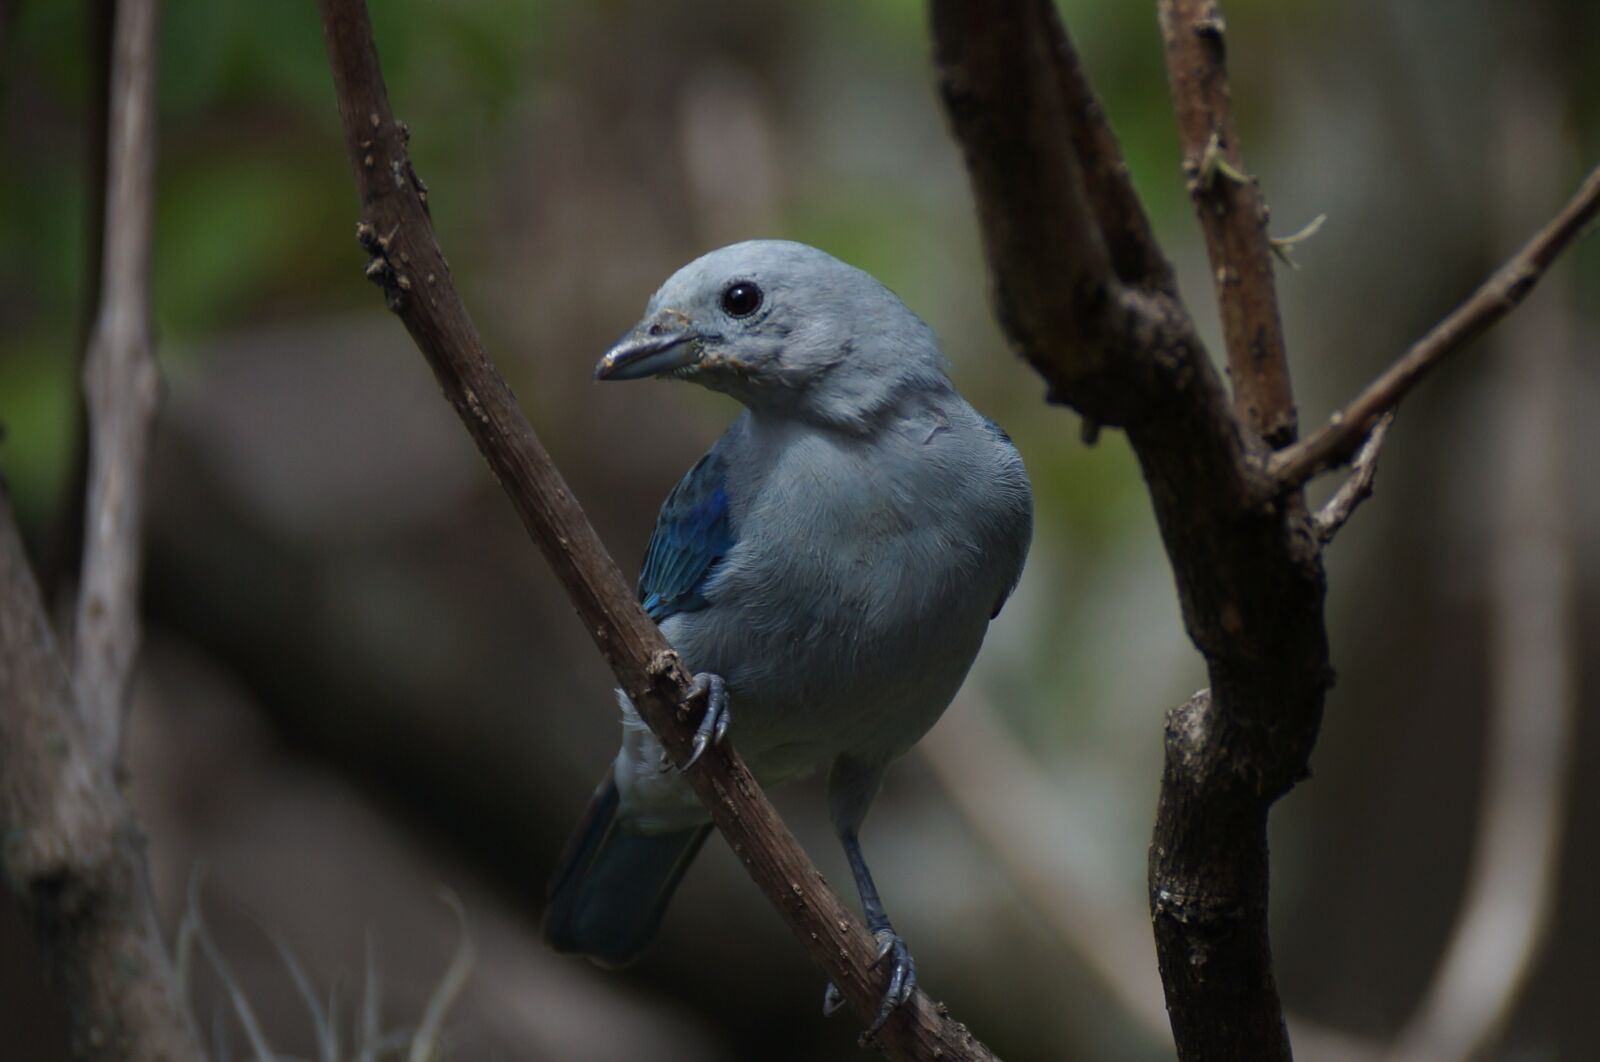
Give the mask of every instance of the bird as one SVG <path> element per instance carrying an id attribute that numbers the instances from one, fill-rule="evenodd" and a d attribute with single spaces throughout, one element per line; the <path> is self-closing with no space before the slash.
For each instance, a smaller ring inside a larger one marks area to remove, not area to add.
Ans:
<path id="1" fill-rule="evenodd" d="M 602 382 L 658 378 L 692 382 L 733 397 L 744 410 L 669 494 L 661 507 L 638 579 L 639 602 L 693 675 L 692 697 L 705 705 L 687 762 L 676 767 L 621 690 L 622 744 L 552 875 L 542 929 L 550 946 L 614 968 L 634 961 L 655 936 L 670 897 L 710 831 L 709 817 L 685 778 L 703 752 L 730 734 L 760 784 L 769 788 L 826 769 L 829 816 L 849 865 L 888 983 L 869 1036 L 914 994 L 915 959 L 888 917 L 863 852 L 859 832 L 888 768 L 932 727 L 958 692 L 989 626 L 1018 583 L 1033 533 L 1032 492 L 1020 455 L 1008 435 L 956 392 L 934 331 L 876 278 L 814 247 L 784 240 L 751 240 L 708 252 L 675 272 L 649 300 L 643 319 L 604 354 L 594 372 Z M 832 983 L 824 995 L 825 1014 L 843 1004 Z"/>

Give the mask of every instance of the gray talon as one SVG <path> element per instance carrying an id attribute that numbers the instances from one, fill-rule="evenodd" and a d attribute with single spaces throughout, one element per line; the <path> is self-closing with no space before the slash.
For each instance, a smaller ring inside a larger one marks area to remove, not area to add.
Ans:
<path id="1" fill-rule="evenodd" d="M 830 1016 L 845 1005 L 845 1000 L 842 994 L 834 983 L 830 982 L 827 986 L 824 996 L 823 1007 L 824 1018 Z"/>
<path id="2" fill-rule="evenodd" d="M 904 942 L 891 928 L 879 929 L 874 934 L 879 943 L 879 951 L 872 964 L 874 969 L 892 957 L 891 975 L 888 987 L 884 995 L 876 1018 L 863 1035 L 865 1039 L 870 1039 L 885 1025 L 896 1009 L 910 1000 L 916 989 L 915 963 Z"/>
<path id="3" fill-rule="evenodd" d="M 721 676 L 709 673 L 699 673 L 694 676 L 688 700 L 704 699 L 707 705 L 692 742 L 690 756 L 683 766 L 685 771 L 692 767 L 701 757 L 707 748 L 714 744 L 720 744 L 727 732 L 731 721 L 731 716 L 725 682 Z"/>

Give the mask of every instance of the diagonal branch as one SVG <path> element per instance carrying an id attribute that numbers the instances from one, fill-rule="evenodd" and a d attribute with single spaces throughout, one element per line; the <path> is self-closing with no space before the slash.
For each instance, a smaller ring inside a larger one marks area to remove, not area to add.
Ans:
<path id="1" fill-rule="evenodd" d="M 1434 327 L 1344 409 L 1333 414 L 1328 423 L 1303 441 L 1272 456 L 1268 468 L 1282 490 L 1293 489 L 1325 470 L 1349 461 L 1378 418 L 1395 407 L 1430 370 L 1513 311 L 1544 275 L 1551 263 L 1580 237 L 1600 213 L 1600 167 L 1594 169 L 1558 215 L 1530 239 L 1516 255 L 1492 274 L 1471 296 Z"/>
<path id="2" fill-rule="evenodd" d="M 372 256 L 367 275 L 384 286 L 389 306 L 399 315 L 531 534 L 537 541 L 628 697 L 680 763 L 687 758 L 693 728 L 687 708 L 688 679 L 664 638 L 644 613 L 491 362 L 454 286 L 428 216 L 425 190 L 413 171 L 406 149 L 407 130 L 391 113 L 364 0 L 318 0 L 338 103 L 363 207 L 359 236 Z M 687 777 L 746 869 L 808 951 L 865 1021 L 874 1018 L 888 972 L 873 969 L 876 945 L 829 887 L 780 819 L 735 751 L 725 747 L 704 756 Z M 892 1059 L 990 1059 L 991 1052 L 920 992 L 885 1025 L 876 1041 Z"/>
<path id="3" fill-rule="evenodd" d="M 1187 184 L 1203 229 L 1215 283 L 1237 414 L 1243 423 L 1274 446 L 1294 441 L 1296 413 L 1275 286 L 1272 253 L 1267 231 L 1268 210 L 1255 178 L 1245 176 L 1238 138 L 1234 128 L 1225 62 L 1225 23 L 1215 0 L 1162 0 L 1158 5 L 1171 91 L 1182 146 Z"/>
<path id="4" fill-rule="evenodd" d="M 138 585 L 142 539 L 143 470 L 159 383 L 153 348 L 149 291 L 155 143 L 156 0 L 124 0 L 116 5 L 110 82 L 105 213 L 100 303 L 84 367 L 84 385 L 89 425 L 89 470 L 85 517 L 82 579 L 76 617 L 74 675 L 92 753 L 99 762 L 113 763 L 119 750 L 129 682 L 138 646 Z"/>

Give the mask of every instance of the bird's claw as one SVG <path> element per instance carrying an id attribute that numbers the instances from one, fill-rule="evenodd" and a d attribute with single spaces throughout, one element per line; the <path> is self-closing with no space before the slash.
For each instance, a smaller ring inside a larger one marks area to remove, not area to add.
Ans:
<path id="1" fill-rule="evenodd" d="M 688 700 L 704 699 L 707 705 L 692 742 L 690 756 L 683 766 L 685 772 L 694 765 L 711 745 L 720 744 L 726 736 L 731 720 L 728 696 L 724 679 L 718 675 L 704 672 L 694 675 Z"/>
<path id="2" fill-rule="evenodd" d="M 897 1009 L 911 999 L 917 988 L 915 963 L 904 940 L 891 927 L 875 931 L 874 936 L 878 944 L 878 951 L 869 968 L 875 969 L 888 963 L 890 970 L 890 981 L 881 1001 L 877 1016 L 863 1034 L 863 1040 L 869 1040 L 878 1033 Z M 844 997 L 835 984 L 830 981 L 824 994 L 823 1011 L 825 1016 L 831 1015 L 845 1004 Z"/>
<path id="3" fill-rule="evenodd" d="M 876 930 L 874 935 L 880 947 L 871 967 L 876 968 L 888 963 L 891 975 L 876 1018 L 863 1035 L 863 1039 L 870 1039 L 885 1025 L 896 1009 L 910 1000 L 916 989 L 915 963 L 904 940 L 890 927 Z"/>

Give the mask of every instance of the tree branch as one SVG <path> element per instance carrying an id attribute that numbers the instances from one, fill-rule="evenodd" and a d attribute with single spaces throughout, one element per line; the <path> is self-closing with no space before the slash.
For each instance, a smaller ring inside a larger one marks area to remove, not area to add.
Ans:
<path id="1" fill-rule="evenodd" d="M 101 300 L 83 372 L 90 442 L 82 579 L 76 617 L 74 677 L 92 756 L 108 765 L 116 760 L 128 698 L 128 685 L 138 647 L 138 582 L 142 541 L 143 467 L 160 384 L 152 346 L 149 280 L 153 202 L 157 0 L 122 0 L 116 5 L 110 90 Z"/>
<path id="2" fill-rule="evenodd" d="M 426 191 L 413 171 L 406 149 L 407 129 L 392 117 L 364 0 L 318 0 L 338 102 L 363 208 L 359 237 L 373 257 L 367 275 L 384 287 L 389 307 L 400 316 L 460 417 L 557 575 L 628 697 L 679 762 L 686 760 L 693 730 L 686 675 L 664 638 L 643 611 L 492 364 L 454 286 L 428 217 Z M 865 1022 L 875 1017 L 888 972 L 874 969 L 875 945 L 852 913 L 841 903 L 789 832 L 735 751 L 727 745 L 706 754 L 687 776 L 730 845 L 819 967 L 829 975 Z M 988 1049 L 920 992 L 883 1027 L 875 1042 L 893 1059 L 990 1059 Z"/>
<path id="3" fill-rule="evenodd" d="M 155 919 L 143 857 L 143 839 L 108 764 L 95 755 L 9 507 L 0 490 L 0 832 L 5 838 L 0 854 L 7 880 L 42 938 L 42 952 L 69 1011 L 73 1056 L 79 1059 L 127 1062 L 174 1062 L 201 1058 Z"/>
<path id="4" fill-rule="evenodd" d="M 1255 178 L 1246 176 L 1233 120 L 1225 63 L 1225 23 L 1215 0 L 1160 0 L 1158 6 L 1171 92 L 1178 125 L 1188 189 L 1201 221 L 1216 289 L 1237 414 L 1247 427 L 1276 447 L 1293 441 L 1296 431 L 1296 413 L 1275 286 L 1273 259 L 1267 230 L 1268 210 Z"/>
<path id="5" fill-rule="evenodd" d="M 1064 66 L 1051 57 L 1072 54 L 1047 0 L 932 0 L 932 26 L 947 110 L 968 162 L 1003 324 L 1050 386 L 1050 394 L 1103 423 L 1123 425 L 1140 463 L 1175 577 L 1187 632 L 1206 658 L 1212 690 L 1172 714 L 1167 726 L 1167 756 L 1150 859 L 1150 903 L 1167 1006 L 1181 1058 L 1288 1059 L 1289 1049 L 1272 970 L 1267 928 L 1266 817 L 1271 804 L 1305 774 L 1329 678 L 1320 553 L 1304 507 L 1261 503 L 1271 485 L 1261 474 L 1255 435 L 1244 435 L 1184 307 L 1173 296 L 1123 286 L 1107 275 L 1104 237 L 1087 218 L 1083 173 L 1107 168 L 1075 157 L 1094 137 L 1071 128 L 1086 112 L 1055 105 L 1072 93 L 1061 85 Z"/>
<path id="6" fill-rule="evenodd" d="M 1384 415 L 1374 426 L 1355 457 L 1352 473 L 1315 515 L 1313 521 L 1319 541 L 1325 544 L 1334 538 L 1353 514 L 1356 508 L 1372 494 L 1379 457 L 1394 415 L 1390 413 Z"/>
<path id="7" fill-rule="evenodd" d="M 142 834 L 117 781 L 120 737 L 138 639 L 137 600 L 143 462 L 158 383 L 151 345 L 149 282 L 155 134 L 156 0 L 120 0 L 111 33 L 101 297 L 83 374 L 93 439 L 82 591 L 76 627 L 76 685 L 68 676 L 3 490 L 0 494 L 0 828 L 4 874 L 42 939 L 42 952 L 68 1010 L 74 1058 L 175 1062 L 202 1058 L 158 928 L 145 868 Z"/>
<path id="8" fill-rule="evenodd" d="M 1441 321 L 1344 409 L 1333 414 L 1328 423 L 1300 443 L 1274 454 L 1268 468 L 1282 490 L 1292 490 L 1321 472 L 1349 461 L 1378 418 L 1398 405 L 1411 389 L 1444 358 L 1460 349 L 1516 308 L 1542 277 L 1552 262 L 1581 236 L 1600 212 L 1600 167 L 1595 168 L 1560 213 L 1490 277 L 1470 297 Z"/>

